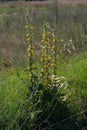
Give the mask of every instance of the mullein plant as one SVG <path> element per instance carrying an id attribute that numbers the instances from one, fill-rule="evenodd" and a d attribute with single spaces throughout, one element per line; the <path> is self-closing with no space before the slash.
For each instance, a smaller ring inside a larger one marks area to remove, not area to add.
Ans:
<path id="1" fill-rule="evenodd" d="M 28 18 L 27 22 L 28 21 L 27 25 L 25 26 L 27 34 L 26 34 L 28 45 L 27 55 L 28 54 L 29 75 L 30 73 L 29 78 L 29 97 L 28 104 L 27 106 L 30 113 L 27 115 L 30 115 L 30 117 L 28 117 L 29 121 L 30 129 L 34 130 L 39 129 L 37 130 L 41 129 L 46 121 L 49 122 L 50 122 L 52 118 L 54 120 L 56 116 L 55 115 L 56 109 L 57 111 L 57 116 L 58 118 L 60 108 L 59 107 L 59 99 L 60 95 L 58 92 L 59 88 L 61 88 L 65 85 L 61 78 L 57 78 L 57 71 L 58 53 L 58 42 L 57 37 L 55 31 L 52 31 L 46 23 L 44 23 L 43 30 L 41 45 L 41 56 L 39 62 L 40 62 L 40 66 L 38 66 L 39 68 L 34 68 L 36 67 L 36 65 L 34 61 L 35 57 L 35 49 L 33 43 L 33 28 L 31 23 Z M 39 69 L 41 67 L 40 71 L 40 75 L 37 76 L 35 75 L 36 71 L 35 69 L 37 69 L 38 72 L 39 71 Z M 36 79 L 37 77 L 37 81 Z M 65 101 L 65 98 L 64 99 Z"/>
<path id="2" fill-rule="evenodd" d="M 42 47 L 41 45 L 42 49 L 42 50 L 41 54 L 42 52 L 41 57 L 41 66 L 42 64 L 41 73 L 41 80 L 43 85 L 47 88 L 49 88 L 50 84 L 50 77 L 49 79 L 50 75 L 50 59 L 51 61 L 50 50 L 51 46 L 50 35 L 51 33 L 46 23 L 44 23 L 43 27 L 42 42 Z"/>
<path id="3" fill-rule="evenodd" d="M 28 58 L 27 57 L 28 61 L 29 75 L 29 80 L 32 88 L 32 92 L 34 88 L 33 89 L 34 85 L 35 79 L 34 80 L 35 74 L 34 64 L 35 54 L 35 48 L 33 44 L 33 30 L 34 28 L 29 20 L 28 16 L 27 19 L 27 23 L 25 27 L 26 31 L 26 37 L 28 44 L 27 54 Z"/>

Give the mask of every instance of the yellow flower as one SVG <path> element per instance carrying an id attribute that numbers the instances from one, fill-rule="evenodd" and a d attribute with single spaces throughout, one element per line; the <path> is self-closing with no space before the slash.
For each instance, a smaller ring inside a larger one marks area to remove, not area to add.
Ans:
<path id="1" fill-rule="evenodd" d="M 25 27 L 25 29 L 28 29 L 29 25 L 27 24 Z"/>
<path id="2" fill-rule="evenodd" d="M 29 37 L 29 34 L 26 34 L 26 37 Z"/>
<path id="3" fill-rule="evenodd" d="M 32 25 L 31 27 L 32 31 L 34 28 Z"/>
<path id="4" fill-rule="evenodd" d="M 47 67 L 48 69 L 48 65 L 44 64 L 46 65 L 42 66 L 46 69 Z"/>
<path id="5" fill-rule="evenodd" d="M 53 40 L 53 43 L 57 42 L 56 41 L 55 37 Z"/>
<path id="6" fill-rule="evenodd" d="M 27 41 L 30 41 L 31 38 L 29 37 L 28 36 Z"/>
<path id="7" fill-rule="evenodd" d="M 43 59 L 43 58 L 41 58 L 40 60 L 42 63 Z"/>
<path id="8" fill-rule="evenodd" d="M 47 61 L 47 58 L 44 58 L 44 61 Z"/>
<path id="9" fill-rule="evenodd" d="M 46 37 L 46 33 L 43 34 L 43 39 L 47 38 Z"/>
<path id="10" fill-rule="evenodd" d="M 55 46 L 52 46 L 52 51 L 56 50 L 55 49 Z"/>
<path id="11" fill-rule="evenodd" d="M 54 63 L 52 63 L 51 66 L 54 67 L 57 65 Z"/>
<path id="12" fill-rule="evenodd" d="M 51 58 L 51 56 L 49 54 L 47 58 L 49 61 Z"/>
<path id="13" fill-rule="evenodd" d="M 30 73 L 30 78 L 34 75 Z"/>
<path id="14" fill-rule="evenodd" d="M 31 53 L 34 54 L 34 50 L 31 50 Z"/>
<path id="15" fill-rule="evenodd" d="M 30 45 L 27 50 L 28 51 L 32 50 L 31 49 Z"/>
<path id="16" fill-rule="evenodd" d="M 44 40 L 40 41 L 43 43 L 44 43 Z"/>
<path id="17" fill-rule="evenodd" d="M 47 41 L 44 41 L 44 44 L 47 44 Z"/>

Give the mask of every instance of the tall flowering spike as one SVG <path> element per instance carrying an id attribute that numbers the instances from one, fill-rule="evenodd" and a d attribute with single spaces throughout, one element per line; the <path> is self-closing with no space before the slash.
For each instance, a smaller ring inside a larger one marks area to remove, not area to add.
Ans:
<path id="1" fill-rule="evenodd" d="M 58 42 L 57 37 L 55 33 L 55 31 L 53 31 L 52 36 L 52 42 L 53 42 L 52 46 L 51 50 L 52 48 L 52 53 L 53 59 L 51 65 L 53 69 L 53 74 L 56 75 L 57 69 L 58 55 L 57 51 L 59 50 L 57 50 Z"/>
<path id="2" fill-rule="evenodd" d="M 30 21 L 29 22 L 29 18 L 27 18 L 27 25 L 25 26 L 26 32 L 26 37 L 28 44 L 27 54 L 28 56 L 28 62 L 30 75 L 29 78 L 30 78 L 31 86 L 34 86 L 34 54 L 35 54 L 33 42 L 32 43 L 33 37 L 33 27 Z"/>
<path id="3" fill-rule="evenodd" d="M 41 78 L 42 76 L 42 81 L 44 84 L 44 86 L 48 87 L 50 84 L 49 75 L 50 73 L 49 68 L 50 70 L 49 66 L 50 68 L 50 63 L 51 57 L 49 51 L 50 53 L 49 49 L 50 51 L 50 37 L 49 39 L 50 35 L 50 32 L 45 22 L 43 28 L 42 42 L 42 53 L 41 58 L 42 70 L 41 71 L 42 73 Z"/>

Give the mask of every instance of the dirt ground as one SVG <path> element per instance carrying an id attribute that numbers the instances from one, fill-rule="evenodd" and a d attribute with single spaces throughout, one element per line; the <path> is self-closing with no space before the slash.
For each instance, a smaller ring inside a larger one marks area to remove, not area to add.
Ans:
<path id="1" fill-rule="evenodd" d="M 87 5 L 87 0 L 48 0 L 46 1 L 36 1 L 28 2 L 30 1 L 26 2 L 22 1 L 16 2 L 18 1 L 10 2 L 12 1 L 8 2 L 0 2 L 0 7 L 16 7 L 14 6 L 18 7 L 22 7 L 35 6 L 43 6 L 52 5 L 56 4 L 60 6 L 63 5 L 77 6 L 78 5 L 85 5 L 83 6 Z"/>

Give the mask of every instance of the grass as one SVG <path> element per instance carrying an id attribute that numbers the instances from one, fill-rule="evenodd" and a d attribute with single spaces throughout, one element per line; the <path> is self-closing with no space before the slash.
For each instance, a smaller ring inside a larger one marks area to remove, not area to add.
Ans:
<path id="1" fill-rule="evenodd" d="M 0 75 L 1 75 L 0 82 L 0 129 L 6 129 L 6 128 L 10 130 L 11 128 L 12 130 L 14 126 L 17 125 L 17 120 L 18 122 L 19 117 L 22 117 L 24 113 L 24 109 L 23 105 L 24 105 L 26 100 L 27 88 L 23 83 L 23 82 L 18 75 L 19 73 L 21 77 L 23 76 L 24 78 L 24 73 L 21 71 L 17 69 L 17 70 L 12 69 L 6 72 L 1 72 Z M 19 126 L 16 126 L 16 130 L 17 128 Z"/>
<path id="2" fill-rule="evenodd" d="M 26 100 L 26 96 L 28 92 L 28 89 L 24 83 L 22 79 L 26 79 L 26 75 L 24 71 L 19 69 L 12 69 L 5 72 L 4 71 L 0 73 L 1 76 L 0 81 L 0 111 L 1 115 L 0 117 L 1 125 L 0 127 L 3 128 L 2 125 L 3 126 L 9 129 L 13 129 L 14 125 L 15 126 L 17 130 L 19 128 L 19 124 L 18 123 L 21 117 L 23 117 L 25 121 L 25 114 L 26 116 L 25 108 Z M 87 57 L 87 53 L 84 53 L 69 60 L 66 64 L 61 66 L 58 70 L 58 75 L 60 76 L 64 76 L 67 78 L 69 86 L 69 89 L 67 94 L 69 95 L 67 99 L 67 102 L 71 110 L 75 112 L 76 113 L 85 109 L 86 109 L 87 105 L 86 100 L 87 102 L 87 94 L 86 96 L 87 90 L 86 88 L 87 84 Z M 16 123 L 16 127 L 15 125 Z M 3 130 L 5 129 L 1 129 Z"/>
<path id="3" fill-rule="evenodd" d="M 87 66 L 86 68 L 87 64 L 87 53 L 82 53 L 84 54 L 81 54 L 73 58 L 70 58 L 69 62 L 68 60 L 68 65 L 66 62 L 65 65 L 61 65 L 59 69 L 58 70 L 58 74 L 59 76 L 63 75 L 63 76 L 67 77 L 69 84 L 69 91 L 71 94 L 69 98 L 69 102 L 71 105 L 73 110 L 73 107 L 75 107 L 79 110 L 77 111 L 81 110 L 79 111 L 86 109 L 86 107 L 87 103 L 86 105 L 87 97 L 86 95 L 87 91 L 86 87 L 87 85 Z"/>

